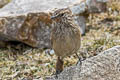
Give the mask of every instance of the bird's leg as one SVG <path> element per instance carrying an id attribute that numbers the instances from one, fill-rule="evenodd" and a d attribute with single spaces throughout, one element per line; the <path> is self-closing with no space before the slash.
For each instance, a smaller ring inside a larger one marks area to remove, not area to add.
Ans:
<path id="1" fill-rule="evenodd" d="M 85 59 L 81 59 L 81 57 L 76 53 L 75 53 L 79 60 L 78 61 L 76 65 L 80 62 L 80 65 L 82 65 L 82 61 Z"/>
<path id="2" fill-rule="evenodd" d="M 57 59 L 56 68 L 56 74 L 55 72 L 57 78 L 57 75 L 61 73 L 63 70 L 63 65 L 64 63 L 63 58 L 62 60 L 59 56 Z"/>

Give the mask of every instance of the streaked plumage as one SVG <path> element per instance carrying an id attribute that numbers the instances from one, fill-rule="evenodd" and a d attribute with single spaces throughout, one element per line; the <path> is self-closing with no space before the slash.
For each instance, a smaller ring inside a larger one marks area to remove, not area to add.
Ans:
<path id="1" fill-rule="evenodd" d="M 54 25 L 52 30 L 51 37 L 52 48 L 54 49 L 55 53 L 58 57 L 58 59 L 56 67 L 56 72 L 58 68 L 59 71 L 58 67 L 57 69 L 58 65 L 60 67 L 59 65 L 63 58 L 71 55 L 75 53 L 77 53 L 78 49 L 79 51 L 80 45 L 80 43 L 81 39 L 80 41 L 81 36 L 79 27 L 75 24 L 75 22 L 73 18 L 73 16 L 71 12 L 68 8 L 64 8 L 66 9 L 60 9 L 55 11 L 52 16 L 53 21 L 53 25 Z"/>

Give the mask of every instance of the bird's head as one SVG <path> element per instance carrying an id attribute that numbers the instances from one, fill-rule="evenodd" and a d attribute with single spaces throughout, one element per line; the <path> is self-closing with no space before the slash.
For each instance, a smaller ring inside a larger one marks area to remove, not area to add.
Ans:
<path id="1" fill-rule="evenodd" d="M 63 20 L 64 21 L 67 19 L 71 19 L 72 15 L 69 9 L 65 8 L 63 9 L 59 9 L 55 11 L 54 12 L 51 17 L 52 20 L 59 21 Z"/>

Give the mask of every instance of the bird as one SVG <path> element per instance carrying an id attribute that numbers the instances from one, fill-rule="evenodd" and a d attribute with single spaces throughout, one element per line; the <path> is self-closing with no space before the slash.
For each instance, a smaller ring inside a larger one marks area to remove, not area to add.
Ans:
<path id="1" fill-rule="evenodd" d="M 51 16 L 51 19 L 53 23 L 53 26 L 51 32 L 51 42 L 52 48 L 57 56 L 56 69 L 56 73 L 54 74 L 59 74 L 63 71 L 64 65 L 64 58 L 73 55 L 71 54 L 76 54 L 80 61 L 80 57 L 77 54 L 77 53 L 80 48 L 81 42 L 81 34 L 79 26 L 76 24 L 73 18 L 73 15 L 70 9 L 68 8 L 61 8 L 63 9 L 58 9 L 53 12 Z"/>

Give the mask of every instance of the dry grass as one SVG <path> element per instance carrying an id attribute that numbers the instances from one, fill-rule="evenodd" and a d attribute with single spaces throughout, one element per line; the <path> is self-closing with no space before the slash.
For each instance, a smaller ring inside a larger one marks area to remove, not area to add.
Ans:
<path id="1" fill-rule="evenodd" d="M 20 80 L 24 78 L 40 78 L 38 79 L 43 78 L 46 76 L 51 75 L 54 73 L 55 69 L 54 70 L 56 60 L 56 56 L 53 54 L 46 54 L 45 52 L 38 49 L 32 49 L 28 48 L 23 54 L 14 54 L 8 50 L 6 49 L 0 49 L 0 79 L 3 80 Z M 116 45 L 120 45 L 120 11 L 120 7 L 119 9 L 120 1 L 118 0 L 119 1 L 112 0 L 115 1 L 110 4 L 108 4 L 109 6 L 109 10 L 107 13 L 97 14 L 93 14 L 95 15 L 91 17 L 90 22 L 87 23 L 87 31 L 86 35 L 82 37 L 82 45 L 80 51 L 81 52 L 82 52 L 85 58 L 86 58 L 97 55 L 100 52 L 107 49 L 112 47 Z M 70 65 L 75 65 L 77 61 L 77 59 L 75 55 L 72 56 L 65 59 L 65 67 L 72 66 Z"/>

